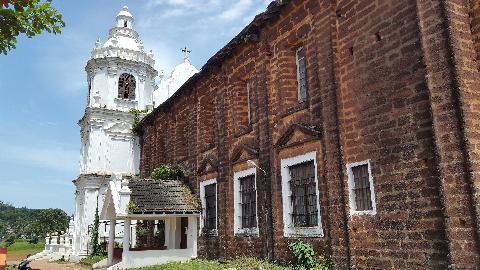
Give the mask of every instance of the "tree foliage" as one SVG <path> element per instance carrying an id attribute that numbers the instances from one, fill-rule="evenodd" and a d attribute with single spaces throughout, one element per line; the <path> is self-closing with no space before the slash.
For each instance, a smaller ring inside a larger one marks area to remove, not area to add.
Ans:
<path id="1" fill-rule="evenodd" d="M 55 8 L 51 6 L 51 0 L 41 1 L 43 0 L 0 0 L 0 52 L 6 55 L 8 51 L 16 48 L 17 38 L 20 34 L 24 34 L 29 38 L 39 34 L 43 31 L 55 34 L 61 33 L 61 29 L 65 26 L 62 16 Z"/>
<path id="2" fill-rule="evenodd" d="M 46 209 L 41 211 L 38 220 L 32 225 L 35 226 L 31 229 L 38 231 L 40 235 L 45 235 L 51 233 L 65 233 L 69 223 L 69 218 L 63 210 L 59 209 Z"/>
<path id="3" fill-rule="evenodd" d="M 9 236 L 18 237 L 23 237 L 33 239 L 37 237 L 43 237 L 50 233 L 59 233 L 64 232 L 68 229 L 69 217 L 62 209 L 29 209 L 25 207 L 17 208 L 9 204 L 4 203 L 0 201 L 0 240 Z"/>

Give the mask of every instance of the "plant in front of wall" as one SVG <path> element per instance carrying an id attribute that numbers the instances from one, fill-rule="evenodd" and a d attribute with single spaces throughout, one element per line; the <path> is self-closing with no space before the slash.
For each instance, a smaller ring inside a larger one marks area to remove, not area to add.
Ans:
<path id="1" fill-rule="evenodd" d="M 142 226 L 138 226 L 137 229 L 136 233 L 138 237 L 144 237 L 146 236 L 148 232 L 147 229 Z"/>
<path id="2" fill-rule="evenodd" d="M 149 111 L 146 107 L 144 110 L 140 110 L 133 108 L 129 110 L 129 112 L 133 117 L 132 130 L 135 132 L 138 125 L 140 121 L 140 117 L 141 115 L 149 112 Z"/>
<path id="3" fill-rule="evenodd" d="M 297 241 L 297 242 L 290 243 L 288 246 L 289 248 L 293 253 L 296 260 L 296 265 L 294 269 L 299 270 L 312 270 L 316 269 L 317 264 L 317 260 L 314 249 L 313 249 L 312 245 L 301 241 Z"/>
<path id="4" fill-rule="evenodd" d="M 94 220 L 93 226 L 91 234 L 92 248 L 92 252 L 89 256 L 99 256 L 103 255 L 101 247 L 99 243 L 99 225 L 100 227 L 99 220 L 98 201 L 98 197 L 97 199 L 97 203 Z"/>
<path id="5" fill-rule="evenodd" d="M 328 257 L 322 256 L 321 255 L 318 261 L 317 268 L 315 269 L 320 270 L 331 270 L 333 269 L 333 265 L 331 261 Z"/>
<path id="6" fill-rule="evenodd" d="M 199 196 L 195 195 L 193 191 L 188 187 L 185 185 L 184 185 L 180 188 L 187 203 L 191 205 L 195 208 L 197 209 L 201 209 L 201 201 Z"/>
<path id="7" fill-rule="evenodd" d="M 129 201 L 129 203 L 127 205 L 127 209 L 126 209 L 128 214 L 133 214 L 135 210 L 137 207 L 136 203 L 133 201 Z"/>
<path id="8" fill-rule="evenodd" d="M 156 180 L 167 180 L 178 179 L 181 175 L 181 171 L 178 167 L 168 164 L 162 164 L 155 168 L 151 174 L 151 177 Z"/>

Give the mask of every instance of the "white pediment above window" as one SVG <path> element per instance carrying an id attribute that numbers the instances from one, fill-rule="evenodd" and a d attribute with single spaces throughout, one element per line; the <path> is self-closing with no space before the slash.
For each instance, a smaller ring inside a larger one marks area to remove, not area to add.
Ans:
<path id="1" fill-rule="evenodd" d="M 138 102 L 135 100 L 124 99 L 118 98 L 116 98 L 114 99 L 117 109 L 124 111 L 127 111 L 132 108 L 137 108 L 137 106 Z"/>
<path id="2" fill-rule="evenodd" d="M 123 122 L 119 122 L 121 123 L 110 123 L 105 126 L 105 131 L 108 133 L 118 134 L 119 133 L 131 133 L 131 128 L 132 128 L 130 124 Z"/>

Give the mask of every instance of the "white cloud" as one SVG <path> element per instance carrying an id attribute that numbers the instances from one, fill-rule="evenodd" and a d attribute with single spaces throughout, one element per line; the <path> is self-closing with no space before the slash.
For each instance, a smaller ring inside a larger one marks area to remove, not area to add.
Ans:
<path id="1" fill-rule="evenodd" d="M 218 15 L 218 18 L 222 20 L 234 20 L 244 15 L 252 5 L 252 0 L 240 0 L 232 6 L 228 8 Z"/>
<path id="2" fill-rule="evenodd" d="M 175 65 L 179 63 L 179 59 L 174 55 L 181 55 L 177 51 L 172 48 L 165 43 L 161 41 L 155 40 L 151 38 L 151 35 L 145 35 L 144 43 L 147 50 L 152 50 L 154 54 L 155 64 L 155 69 L 160 73 L 162 69 L 166 73 L 173 69 Z M 180 51 L 180 49 L 177 50 Z"/>
<path id="3" fill-rule="evenodd" d="M 78 167 L 79 157 L 79 151 L 75 150 L 77 146 L 71 146 L 53 145 L 49 146 L 27 145 L 0 143 L 0 149 L 2 149 L 0 156 L 0 160 L 7 161 L 11 161 L 23 163 L 25 168 L 29 166 L 36 166 L 57 171 L 66 172 L 70 172 Z"/>
<path id="4" fill-rule="evenodd" d="M 222 0 L 205 0 L 207 1 L 201 0 L 148 0 L 145 6 L 147 8 L 154 8 L 160 6 L 166 9 L 170 8 L 174 8 L 187 10 L 199 12 L 207 12 L 219 6 L 221 2 L 225 2 L 225 0 L 221 1 Z"/>

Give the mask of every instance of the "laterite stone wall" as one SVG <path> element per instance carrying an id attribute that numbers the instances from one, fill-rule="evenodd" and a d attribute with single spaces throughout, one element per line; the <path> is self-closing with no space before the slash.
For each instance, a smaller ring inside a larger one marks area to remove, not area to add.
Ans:
<path id="1" fill-rule="evenodd" d="M 479 71 L 480 1 L 384 0 L 285 0 L 273 3 L 235 38 L 207 62 L 202 71 L 186 83 L 171 100 L 161 105 L 141 122 L 141 174 L 146 177 L 158 164 L 167 162 L 180 165 L 188 174 L 189 184 L 199 193 L 200 182 L 215 178 L 218 186 L 218 235 L 201 235 L 199 241 L 199 254 L 206 258 L 227 259 L 242 255 L 263 257 L 287 263 L 293 257 L 287 245 L 297 239 L 284 236 L 282 197 L 281 160 L 315 151 L 323 237 L 307 236 L 299 240 L 311 243 L 317 252 L 331 258 L 338 269 L 478 269 L 480 264 L 479 252 L 480 178 L 480 76 Z M 249 168 L 248 159 L 255 161 L 266 172 L 256 171 L 259 236 L 234 236 L 233 173 Z M 350 214 L 346 164 L 370 160 L 375 190 L 377 214 L 356 216 Z M 306 51 L 307 101 L 298 103 L 295 51 L 301 47 Z"/>

